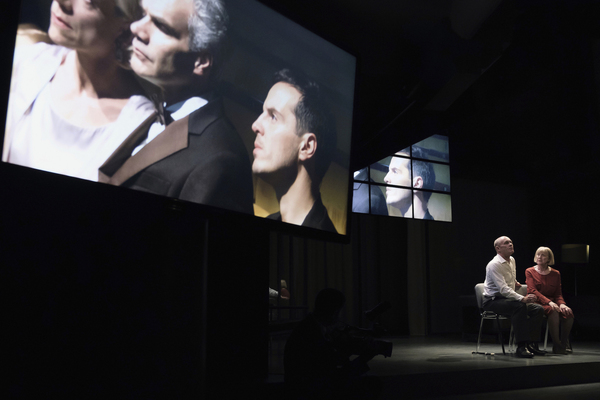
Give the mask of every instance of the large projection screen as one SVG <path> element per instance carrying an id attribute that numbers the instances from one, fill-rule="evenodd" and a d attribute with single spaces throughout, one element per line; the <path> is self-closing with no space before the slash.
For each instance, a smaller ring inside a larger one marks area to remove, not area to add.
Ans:
<path id="1" fill-rule="evenodd" d="M 289 230 L 295 234 L 345 240 L 348 234 L 349 198 L 349 186 L 351 178 L 349 171 L 356 70 L 356 57 L 262 4 L 251 0 L 225 0 L 224 4 L 229 15 L 228 38 L 224 61 L 219 72 L 218 92 L 222 100 L 226 116 L 233 125 L 245 147 L 248 159 L 252 164 L 256 133 L 252 130 L 253 123 L 262 113 L 263 104 L 273 84 L 273 77 L 276 72 L 286 68 L 298 71 L 319 85 L 333 116 L 337 133 L 336 144 L 331 156 L 331 163 L 320 185 L 320 197 L 336 231 L 325 232 L 319 227 L 304 227 L 302 223 L 266 222 L 274 227 Z M 252 178 L 253 198 L 253 213 L 257 221 L 265 221 L 280 211 L 280 198 L 273 186 L 254 174 Z M 19 135 L 18 121 L 21 115 L 13 115 L 10 111 L 16 97 L 14 93 L 23 88 L 22 81 L 12 80 L 6 127 L 4 131 L 2 161 L 56 173 L 50 168 L 28 165 L 11 161 L 11 146 L 15 137 Z M 20 23 L 34 24 L 42 32 L 47 31 L 50 20 L 51 0 L 22 0 Z M 15 49 L 15 55 L 31 46 L 32 38 L 18 34 Z M 25 68 L 26 73 L 35 75 L 35 68 Z M 45 137 L 38 127 L 37 134 L 31 137 Z M 68 163 L 70 154 L 61 157 Z M 15 62 L 13 76 L 17 71 Z M 209 204 L 208 210 L 216 205 Z"/>

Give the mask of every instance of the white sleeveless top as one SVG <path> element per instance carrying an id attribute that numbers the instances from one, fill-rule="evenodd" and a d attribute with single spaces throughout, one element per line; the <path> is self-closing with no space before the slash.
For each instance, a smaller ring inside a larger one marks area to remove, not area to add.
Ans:
<path id="1" fill-rule="evenodd" d="M 48 80 L 35 99 L 32 105 L 12 127 L 12 138 L 8 155 L 8 162 L 42 170 L 94 181 L 98 181 L 98 169 L 132 131 L 142 123 L 154 110 L 153 104 L 143 96 L 131 96 L 115 122 L 99 127 L 82 127 L 76 126 L 65 120 L 53 110 L 51 95 L 50 84 Z"/>

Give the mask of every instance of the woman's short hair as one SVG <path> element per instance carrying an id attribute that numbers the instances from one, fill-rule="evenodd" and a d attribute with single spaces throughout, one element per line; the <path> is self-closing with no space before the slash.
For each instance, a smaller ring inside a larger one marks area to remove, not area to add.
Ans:
<path id="1" fill-rule="evenodd" d="M 548 257 L 549 263 L 548 261 L 548 265 L 554 265 L 555 261 L 555 259 L 552 251 L 550 248 L 542 246 L 537 249 L 534 256 L 534 262 L 536 262 L 536 258 L 537 254 L 541 252 L 545 252 Z"/>
<path id="2" fill-rule="evenodd" d="M 139 0 L 115 0 L 115 5 L 124 18 L 128 21 L 133 22 L 138 20 L 143 17 L 143 12 Z"/>
<path id="3" fill-rule="evenodd" d="M 114 0 L 115 8 L 115 15 L 123 19 L 130 24 L 141 19 L 143 16 L 143 12 L 139 0 Z M 116 49 L 116 57 L 120 66 L 126 69 L 130 69 L 129 61 L 132 53 L 132 35 L 129 28 L 124 34 L 118 37 L 115 43 Z"/>

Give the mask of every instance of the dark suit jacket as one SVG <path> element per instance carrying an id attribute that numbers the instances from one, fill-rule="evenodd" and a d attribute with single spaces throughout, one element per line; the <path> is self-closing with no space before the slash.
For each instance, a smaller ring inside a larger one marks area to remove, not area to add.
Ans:
<path id="1" fill-rule="evenodd" d="M 156 115 L 152 116 L 127 138 L 99 169 L 99 181 L 175 198 L 253 214 L 253 190 L 250 160 L 244 144 L 234 128 L 224 115 L 220 101 L 212 101 L 183 119 L 170 123 L 165 130 L 133 156 L 130 156 L 133 150 L 147 135 L 148 129 L 156 119 Z"/>
<path id="2" fill-rule="evenodd" d="M 379 215 L 388 215 L 388 211 L 385 197 L 379 187 L 375 185 L 371 186 L 366 183 L 360 182 L 353 182 L 352 212 L 359 213 L 369 213 Z M 375 182 L 367 176 L 367 168 L 364 168 L 354 179 L 354 180 Z M 369 209 L 369 199 L 371 202 L 371 206 Z M 370 198 L 369 195 L 369 187 L 370 189 Z"/>
<path id="3" fill-rule="evenodd" d="M 305 218 L 301 226 L 306 226 L 323 230 L 338 233 L 333 223 L 328 215 L 327 208 L 323 205 L 320 195 L 315 201 L 313 206 Z M 266 217 L 269 219 L 277 220 L 281 221 L 281 213 L 277 212 Z"/>

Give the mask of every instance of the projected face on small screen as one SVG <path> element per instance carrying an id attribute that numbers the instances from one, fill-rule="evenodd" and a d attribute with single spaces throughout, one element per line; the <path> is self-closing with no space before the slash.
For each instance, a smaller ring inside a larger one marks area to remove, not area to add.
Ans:
<path id="1" fill-rule="evenodd" d="M 442 221 L 451 221 L 450 178 L 448 143 L 448 138 L 440 135 L 435 135 L 368 166 L 369 183 L 358 177 L 366 174 L 356 174 L 354 184 L 355 188 L 353 198 L 353 211 L 357 212 L 408 218 Z M 378 191 L 384 192 L 387 210 L 375 207 L 378 201 Z M 365 193 L 368 194 L 367 186 L 372 186 L 368 199 L 370 207 L 362 206 L 358 212 L 354 210 L 355 205 L 364 204 Z"/>
<path id="2" fill-rule="evenodd" d="M 410 159 L 397 157 L 392 157 L 389 167 L 389 170 L 384 179 L 385 183 L 389 185 L 409 187 L 411 186 L 411 182 Z M 409 190 L 388 186 L 386 189 L 386 200 L 387 204 L 400 209 L 403 208 L 407 210 L 411 203 L 411 191 Z"/>

